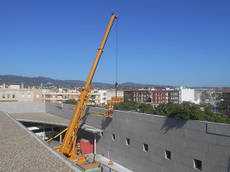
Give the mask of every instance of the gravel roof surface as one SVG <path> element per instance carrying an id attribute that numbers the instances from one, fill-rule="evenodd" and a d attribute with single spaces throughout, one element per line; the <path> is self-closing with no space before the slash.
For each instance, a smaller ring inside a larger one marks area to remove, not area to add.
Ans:
<path id="1" fill-rule="evenodd" d="M 10 114 L 12 117 L 19 121 L 30 122 L 35 122 L 47 124 L 52 124 L 62 126 L 68 126 L 69 122 L 69 120 L 64 118 L 53 115 L 48 113 L 42 112 L 31 112 L 29 113 L 20 113 Z"/>
<path id="2" fill-rule="evenodd" d="M 0 171 L 21 171 L 25 172 L 28 171 L 52 171 L 59 172 L 80 171 L 76 167 L 72 166 L 72 164 L 62 156 L 53 150 L 35 136 L 24 127 L 18 122 L 7 114 L 3 112 L 0 112 L 0 167 Z"/>

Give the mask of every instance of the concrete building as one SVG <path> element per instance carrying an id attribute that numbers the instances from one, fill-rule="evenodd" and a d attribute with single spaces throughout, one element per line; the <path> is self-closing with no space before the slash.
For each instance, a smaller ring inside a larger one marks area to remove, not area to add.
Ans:
<path id="1" fill-rule="evenodd" d="M 13 89 L 19 89 L 20 87 L 20 85 L 16 84 L 12 84 L 8 86 L 8 88 Z"/>
<path id="2" fill-rule="evenodd" d="M 107 103 L 107 90 L 98 90 L 99 96 L 99 102 L 96 102 L 101 105 L 106 105 Z"/>
<path id="3" fill-rule="evenodd" d="M 173 103 L 178 104 L 179 102 L 179 92 L 178 90 L 170 89 L 162 89 L 158 90 L 152 89 L 138 89 L 134 90 L 125 90 L 124 93 L 125 101 L 133 101 L 139 103 L 151 103 L 155 105 L 164 104 L 166 104 L 170 102 Z"/>
<path id="4" fill-rule="evenodd" d="M 6 88 L 6 86 L 4 82 L 1 86 L 0 84 L 0 88 Z"/>
<path id="5" fill-rule="evenodd" d="M 180 87 L 180 103 L 187 102 L 189 102 L 196 103 L 195 98 L 195 90 L 190 88 L 188 88 Z"/>
<path id="6" fill-rule="evenodd" d="M 172 103 L 177 104 L 185 102 L 189 102 L 199 104 L 200 102 L 200 94 L 197 93 L 195 96 L 195 90 L 190 88 L 187 88 L 181 87 L 179 88 L 171 89 L 167 88 L 157 89 L 144 89 L 126 90 L 124 91 L 125 101 L 133 101 L 139 103 L 152 103 L 153 105 L 166 104 L 171 102 Z"/>
<path id="7" fill-rule="evenodd" d="M 92 89 L 91 92 L 90 99 L 89 103 L 95 105 L 102 105 L 102 106 L 104 105 L 123 102 L 124 92 L 122 90 L 118 90 L 117 93 L 117 98 L 118 98 L 115 102 L 116 92 L 114 89 L 101 90 L 97 89 Z"/>
<path id="8" fill-rule="evenodd" d="M 47 90 L 43 90 L 43 102 L 57 103 L 61 104 L 65 101 L 71 99 L 75 99 L 77 101 L 79 100 L 81 92 L 79 90 L 71 91 L 66 91 L 66 92 L 61 90 L 56 92 L 55 91 Z"/>
<path id="9" fill-rule="evenodd" d="M 60 88 L 56 90 L 43 89 L 42 91 L 43 99 L 44 102 L 55 103 L 62 103 L 67 100 L 70 99 L 74 99 L 77 101 L 79 100 L 81 92 L 81 89 L 72 90 L 68 89 L 62 89 Z M 108 101 L 112 101 L 112 98 L 114 101 L 115 94 L 115 90 L 103 90 L 97 89 L 93 88 L 95 89 L 91 89 L 89 99 L 88 105 L 97 105 L 101 106 L 109 104 L 108 103 Z M 123 101 L 123 91 L 118 90 L 117 92 L 117 96 L 122 99 L 118 99 L 121 101 Z"/>
<path id="10" fill-rule="evenodd" d="M 0 88 L 0 102 L 41 102 L 42 100 L 42 91 L 39 89 L 30 89 L 6 88 Z"/>
<path id="11" fill-rule="evenodd" d="M 100 161 L 102 157 L 113 160 L 114 163 L 126 168 L 120 169 L 113 169 L 117 171 L 152 172 L 194 172 L 198 171 L 205 172 L 229 172 L 230 168 L 230 161 L 229 157 L 230 153 L 230 125 L 197 120 L 179 121 L 163 116 L 124 111 L 114 111 L 114 118 L 110 119 L 100 116 L 90 115 L 91 113 L 100 112 L 105 112 L 104 108 L 94 108 L 90 107 L 87 111 L 79 136 L 94 140 L 96 137 L 95 156 Z M 18 120 L 25 125 L 31 124 L 41 126 L 45 124 L 48 131 L 48 127 L 67 126 L 73 112 L 73 106 L 65 104 L 63 108 L 59 108 L 56 104 L 44 103 L 29 103 L 19 102 L 17 103 L 0 103 L 0 110 L 1 124 L 7 133 L 1 132 L 0 137 L 2 143 L 0 148 L 2 152 L 0 155 L 0 171 L 12 171 L 19 168 L 23 171 L 33 171 L 37 169 L 44 172 L 44 168 L 59 171 L 68 171 L 62 168 L 72 168 L 60 155 L 40 141 L 31 133 L 29 135 L 27 130 L 17 123 Z M 18 145 L 16 147 L 12 140 L 17 140 Z M 115 168 L 113 164 L 110 168 Z M 8 134 L 6 138 L 4 134 Z"/>
<path id="12" fill-rule="evenodd" d="M 88 104 L 91 105 L 98 105 L 100 101 L 100 94 L 98 89 L 91 89 L 90 94 L 90 96 Z"/>
<path id="13" fill-rule="evenodd" d="M 116 97 L 116 90 L 114 89 L 110 89 L 108 90 L 107 91 L 107 101 L 110 100 L 112 100 L 113 97 Z M 117 97 L 124 97 L 124 91 L 122 90 L 117 90 Z"/>

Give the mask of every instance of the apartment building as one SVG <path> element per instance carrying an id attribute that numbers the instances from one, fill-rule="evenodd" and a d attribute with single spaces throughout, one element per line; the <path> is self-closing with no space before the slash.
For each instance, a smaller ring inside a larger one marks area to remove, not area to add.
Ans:
<path id="1" fill-rule="evenodd" d="M 77 90 L 61 89 L 55 90 L 51 90 L 43 89 L 42 92 L 43 102 L 58 103 L 60 104 L 67 100 L 71 99 L 75 99 L 77 101 L 79 100 L 81 92 L 81 90 L 75 89 Z"/>
<path id="2" fill-rule="evenodd" d="M 164 104 L 169 103 L 169 102 L 178 104 L 179 102 L 179 98 L 180 94 L 179 90 L 171 89 L 161 89 L 157 90 L 153 89 L 137 89 L 133 90 L 126 90 L 124 91 L 124 95 L 125 101 L 133 101 L 139 103 L 151 103 L 156 105 L 160 104 Z"/>
<path id="3" fill-rule="evenodd" d="M 180 103 L 186 102 L 190 102 L 194 103 L 199 104 L 200 100 L 199 101 L 199 96 L 198 98 L 196 93 L 195 95 L 195 89 L 188 88 L 182 87 L 179 88 L 180 92 Z"/>
<path id="4" fill-rule="evenodd" d="M 0 88 L 0 102 L 42 102 L 42 91 L 39 89 L 34 89 L 16 88 Z"/>
<path id="5" fill-rule="evenodd" d="M 118 90 L 116 96 L 116 91 L 113 89 L 101 90 L 97 89 L 93 89 L 92 88 L 91 93 L 89 104 L 96 105 L 112 105 L 117 104 L 124 101 L 124 92 L 122 90 Z M 117 95 L 117 99 L 116 97 Z"/>

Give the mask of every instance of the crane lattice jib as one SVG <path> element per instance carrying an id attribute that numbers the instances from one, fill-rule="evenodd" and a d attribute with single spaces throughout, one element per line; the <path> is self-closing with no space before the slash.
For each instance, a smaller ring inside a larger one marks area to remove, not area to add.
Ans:
<path id="1" fill-rule="evenodd" d="M 104 48 L 106 42 L 113 23 L 116 18 L 117 18 L 115 14 L 112 14 L 101 44 L 94 61 L 92 67 L 88 76 L 88 78 L 84 87 L 84 89 L 81 94 L 80 99 L 74 109 L 73 115 L 71 120 L 69 124 L 68 130 L 67 130 L 61 146 L 59 150 L 62 153 L 70 157 L 76 156 L 75 155 L 75 150 L 77 138 L 77 133 L 81 123 L 81 119 L 83 118 L 87 103 L 90 90 L 90 86 L 97 67 L 99 61 Z"/>

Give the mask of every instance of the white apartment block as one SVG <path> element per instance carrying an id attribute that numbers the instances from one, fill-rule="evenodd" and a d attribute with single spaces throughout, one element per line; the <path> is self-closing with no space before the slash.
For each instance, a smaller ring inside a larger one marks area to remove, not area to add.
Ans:
<path id="1" fill-rule="evenodd" d="M 181 87 L 179 88 L 180 92 L 180 103 L 187 102 L 196 103 L 194 104 L 199 104 L 199 99 L 195 99 L 195 89 Z"/>
<path id="2" fill-rule="evenodd" d="M 113 98 L 111 97 L 116 97 L 116 90 L 112 89 L 113 90 L 107 90 L 107 100 L 111 100 Z M 117 97 L 124 97 L 124 91 L 120 90 L 117 90 Z"/>
<path id="3" fill-rule="evenodd" d="M 101 90 L 97 91 L 99 92 L 99 100 L 98 104 L 102 105 L 106 105 L 107 103 L 107 90 Z"/>
<path id="4" fill-rule="evenodd" d="M 15 89 L 20 89 L 20 85 L 14 84 L 10 85 L 9 84 L 8 88 Z"/>
<path id="5" fill-rule="evenodd" d="M 90 102 L 91 104 L 102 105 L 107 105 L 108 100 L 110 100 L 114 97 L 116 97 L 116 91 L 113 89 L 101 90 L 97 89 L 93 89 L 91 90 L 91 94 L 90 98 L 91 96 Z M 124 96 L 124 92 L 120 90 L 118 90 L 117 93 L 117 97 L 122 97 Z"/>

